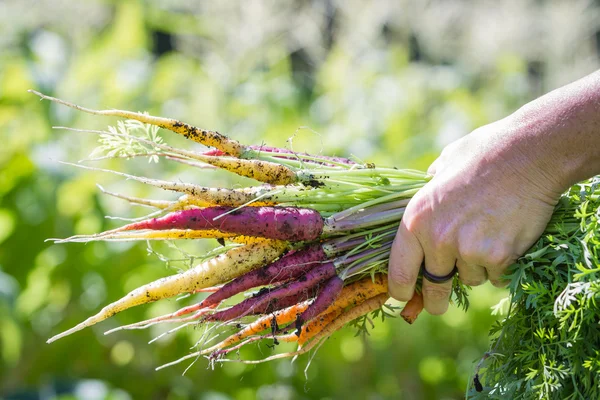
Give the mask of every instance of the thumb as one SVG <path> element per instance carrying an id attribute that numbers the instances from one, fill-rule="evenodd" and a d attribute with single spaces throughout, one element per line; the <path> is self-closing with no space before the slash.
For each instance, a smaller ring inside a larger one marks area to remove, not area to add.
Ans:
<path id="1" fill-rule="evenodd" d="M 407 228 L 403 221 L 401 223 L 393 243 L 390 256 L 388 271 L 388 291 L 390 296 L 400 301 L 407 301 L 411 299 L 413 295 L 418 274 L 424 257 L 422 248 L 418 240 Z"/>

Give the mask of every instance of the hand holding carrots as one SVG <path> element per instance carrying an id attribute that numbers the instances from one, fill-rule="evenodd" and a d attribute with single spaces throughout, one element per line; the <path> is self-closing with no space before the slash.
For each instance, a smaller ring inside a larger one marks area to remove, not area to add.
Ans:
<path id="1" fill-rule="evenodd" d="M 481 128 L 449 145 L 428 170 L 435 177 L 414 196 L 408 205 L 391 252 L 389 270 L 389 293 L 399 300 L 410 300 L 422 262 L 427 271 L 436 276 L 445 276 L 457 267 L 460 280 L 467 285 L 480 285 L 488 279 L 496 286 L 503 285 L 502 276 L 508 266 L 524 253 L 540 236 L 548 222 L 561 193 L 576 182 L 590 177 L 600 172 L 600 159 L 597 154 L 600 138 L 596 132 L 600 123 L 600 71 L 579 81 L 550 93 L 527 105 L 507 118 Z M 441 314 L 446 311 L 451 291 L 451 282 L 437 284 L 424 279 L 422 290 L 425 309 L 432 314 Z"/>

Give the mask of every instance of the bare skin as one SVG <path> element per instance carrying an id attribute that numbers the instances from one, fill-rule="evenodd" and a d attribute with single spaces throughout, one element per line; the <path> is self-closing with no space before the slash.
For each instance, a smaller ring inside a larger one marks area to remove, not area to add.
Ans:
<path id="1" fill-rule="evenodd" d="M 508 117 L 480 128 L 446 147 L 438 159 L 430 166 L 429 172 L 435 176 L 408 204 L 391 251 L 389 270 L 389 294 L 398 300 L 407 301 L 412 297 L 421 264 L 433 275 L 445 276 L 457 265 L 461 281 L 469 285 L 479 285 L 488 280 L 495 286 L 504 286 L 502 276 L 508 266 L 524 253 L 541 235 L 561 194 L 573 184 L 600 173 L 600 70 L 580 80 L 551 92 L 524 106 Z M 431 314 L 442 314 L 447 311 L 452 283 L 435 284 L 423 279 L 424 308 Z"/>

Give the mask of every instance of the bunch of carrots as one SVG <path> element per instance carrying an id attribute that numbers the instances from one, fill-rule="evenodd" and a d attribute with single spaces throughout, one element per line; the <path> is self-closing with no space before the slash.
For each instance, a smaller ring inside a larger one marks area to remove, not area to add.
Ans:
<path id="1" fill-rule="evenodd" d="M 32 92 L 43 98 L 92 114 L 125 118 L 116 130 L 94 131 L 107 143 L 114 139 L 137 143 L 137 154 L 128 153 L 123 156 L 158 155 L 187 165 L 216 167 L 261 182 L 255 186 L 234 189 L 205 187 L 196 183 L 172 182 L 105 170 L 136 181 L 181 194 L 177 200 L 158 200 L 134 198 L 102 190 L 132 203 L 155 208 L 148 217 L 99 234 L 73 236 L 56 242 L 74 242 L 136 240 L 166 240 L 216 238 L 221 246 L 215 250 L 215 256 L 181 273 L 166 277 L 139 287 L 74 327 L 51 338 L 51 342 L 95 324 L 131 307 L 181 295 L 209 292 L 209 296 L 199 302 L 172 313 L 111 330 L 140 329 L 161 323 L 179 323 L 165 334 L 193 324 L 204 324 L 209 328 L 189 354 L 165 366 L 202 356 L 221 361 L 230 353 L 256 341 L 295 342 L 299 345 L 295 352 L 278 353 L 260 360 L 240 360 L 251 363 L 299 355 L 317 347 L 327 338 L 350 322 L 371 313 L 385 312 L 387 296 L 387 263 L 394 236 L 408 201 L 431 177 L 419 171 L 380 167 L 344 158 L 299 153 L 286 149 L 261 146 L 246 146 L 217 132 L 200 129 L 176 120 L 121 110 L 91 110 L 36 92 Z M 202 145 L 201 151 L 174 148 L 151 136 L 134 135 L 137 128 L 147 131 L 160 128 L 170 130 Z M 418 290 L 399 314 L 411 324 L 424 307 Z M 465 288 L 454 279 L 454 297 L 460 303 L 466 303 Z M 231 298 L 239 293 L 246 293 L 245 299 L 236 304 L 226 305 Z"/>

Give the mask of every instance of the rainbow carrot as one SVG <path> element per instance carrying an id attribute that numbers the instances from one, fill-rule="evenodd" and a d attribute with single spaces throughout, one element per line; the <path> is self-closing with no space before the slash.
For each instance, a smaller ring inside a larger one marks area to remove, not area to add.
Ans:
<path id="1" fill-rule="evenodd" d="M 299 336 L 302 330 L 302 325 L 307 321 L 311 320 L 329 307 L 337 298 L 341 292 L 345 281 L 338 276 L 333 276 L 325 283 L 320 292 L 313 302 L 297 319 L 295 323 L 296 332 Z"/>
<path id="2" fill-rule="evenodd" d="M 296 241 L 308 241 L 317 239 L 322 232 L 324 221 L 319 212 L 312 209 L 291 207 L 243 207 L 238 209 L 231 207 L 218 206 L 206 208 L 182 210 L 170 213 L 160 218 L 154 218 L 129 224 L 111 231 L 110 233 L 125 231 L 151 229 L 149 230 L 188 229 L 193 230 L 216 229 L 222 232 L 263 237 L 273 239 Z"/>
<path id="3" fill-rule="evenodd" d="M 214 131 L 204 130 L 173 119 L 153 116 L 145 114 L 121 110 L 96 110 L 82 107 L 69 102 L 45 95 L 34 90 L 28 91 L 37 95 L 43 99 L 49 100 L 90 114 L 126 118 L 161 127 L 180 134 L 189 139 L 207 146 L 214 147 L 224 152 L 233 156 L 240 156 L 246 148 L 238 142 Z"/>
<path id="4" fill-rule="evenodd" d="M 234 248 L 208 261 L 202 263 L 182 273 L 163 278 L 138 288 L 134 290 L 119 300 L 104 307 L 100 312 L 74 327 L 62 333 L 51 338 L 47 342 L 49 343 L 80 330 L 95 324 L 131 307 L 182 294 L 192 292 L 199 289 L 220 284 L 276 258 L 288 248 L 288 243 L 264 239 L 254 243 Z"/>
<path id="5" fill-rule="evenodd" d="M 256 309 L 260 309 L 266 304 L 270 303 L 273 299 L 286 297 L 308 290 L 321 282 L 333 277 L 336 273 L 336 269 L 333 263 L 325 263 L 311 270 L 303 276 L 292 282 L 281 285 L 272 289 L 266 289 L 253 297 L 247 299 L 227 309 L 219 311 L 204 317 L 205 321 L 229 321 L 251 313 Z"/>
<path id="6" fill-rule="evenodd" d="M 313 331 L 323 315 L 338 315 L 347 308 L 356 306 L 371 298 L 383 293 L 387 293 L 387 275 L 383 274 L 377 274 L 373 279 L 369 276 L 344 286 L 340 294 L 330 306 L 318 316 L 305 324 L 301 332 L 308 330 Z M 208 354 L 220 349 L 233 345 L 252 335 L 272 328 L 273 316 L 278 326 L 293 322 L 296 318 L 308 308 L 310 304 L 309 302 L 303 302 L 281 310 L 277 311 L 271 315 L 267 315 L 259 318 L 238 332 L 210 348 L 203 350 L 201 354 Z M 293 341 L 299 337 L 293 332 L 288 339 L 284 339 L 284 341 Z M 295 339 L 291 339 L 292 335 Z"/>
<path id="7" fill-rule="evenodd" d="M 356 306 L 344 312 L 327 325 L 320 331 L 304 346 L 293 352 L 280 353 L 260 360 L 238 360 L 220 359 L 221 362 L 241 362 L 247 364 L 257 364 L 283 358 L 294 357 L 305 353 L 311 350 L 344 326 L 351 321 L 379 308 L 384 304 L 389 297 L 386 292 L 371 298 Z M 174 365 L 186 360 L 198 357 L 202 352 L 194 352 L 179 359 L 155 368 L 158 370 Z"/>
<path id="8" fill-rule="evenodd" d="M 259 360 L 240 360 L 240 362 L 247 364 L 256 364 L 271 361 L 277 359 L 292 357 L 306 353 L 329 337 L 350 322 L 381 307 L 389 297 L 387 294 L 380 294 L 344 312 L 330 323 L 327 325 L 304 346 L 293 352 L 281 353 Z M 182 361 L 184 359 L 180 359 L 175 362 L 156 368 L 160 369 Z M 220 360 L 223 361 L 235 361 L 233 360 Z"/>
<path id="9" fill-rule="evenodd" d="M 400 315 L 406 322 L 410 324 L 414 323 L 418 316 L 422 311 L 424 306 L 422 294 L 415 291 L 413 296 L 405 305 L 403 309 L 400 314 Z"/>

